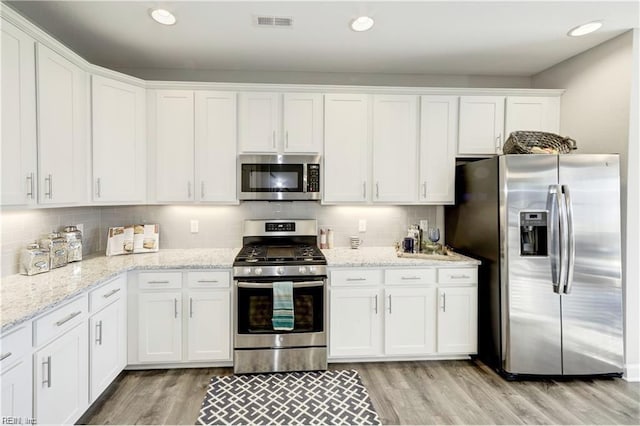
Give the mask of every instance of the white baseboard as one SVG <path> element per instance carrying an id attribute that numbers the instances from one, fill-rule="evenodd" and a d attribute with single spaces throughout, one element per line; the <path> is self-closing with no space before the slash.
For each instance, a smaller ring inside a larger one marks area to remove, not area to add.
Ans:
<path id="1" fill-rule="evenodd" d="M 623 377 L 625 381 L 632 382 L 640 382 L 640 364 L 627 364 L 625 367 L 625 373 Z"/>

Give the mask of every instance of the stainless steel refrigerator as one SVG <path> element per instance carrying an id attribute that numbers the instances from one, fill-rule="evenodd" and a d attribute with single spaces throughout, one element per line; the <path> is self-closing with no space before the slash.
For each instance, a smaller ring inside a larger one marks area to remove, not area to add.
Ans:
<path id="1" fill-rule="evenodd" d="M 623 371 L 623 315 L 622 306 L 619 156 L 615 155 L 568 154 L 564 155 L 505 155 L 456 166 L 456 205 L 447 207 L 445 221 L 447 244 L 462 252 L 478 258 L 483 262 L 479 272 L 479 356 L 508 378 L 525 378 L 529 376 L 586 376 L 597 375 L 620 376 Z"/>

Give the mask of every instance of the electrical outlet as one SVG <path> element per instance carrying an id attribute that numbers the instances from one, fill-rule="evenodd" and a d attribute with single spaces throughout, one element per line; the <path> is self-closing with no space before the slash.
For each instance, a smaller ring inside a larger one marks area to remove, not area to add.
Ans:
<path id="1" fill-rule="evenodd" d="M 366 219 L 360 219 L 358 225 L 358 231 L 361 232 L 366 232 Z"/>
<path id="2" fill-rule="evenodd" d="M 76 224 L 77 229 L 83 234 L 84 234 L 84 228 L 83 224 Z"/>
<path id="3" fill-rule="evenodd" d="M 193 218 L 190 222 L 190 229 L 191 233 L 198 233 L 199 231 L 199 221 L 197 220 L 193 220 Z"/>

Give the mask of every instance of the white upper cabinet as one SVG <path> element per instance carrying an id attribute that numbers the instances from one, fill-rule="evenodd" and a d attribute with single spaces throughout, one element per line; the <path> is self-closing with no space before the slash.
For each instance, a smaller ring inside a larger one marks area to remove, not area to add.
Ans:
<path id="1" fill-rule="evenodd" d="M 156 199 L 160 202 L 189 202 L 194 200 L 194 96 L 193 91 L 169 90 L 157 90 L 155 100 L 155 124 L 154 128 L 156 161 L 155 162 L 155 177 Z"/>
<path id="2" fill-rule="evenodd" d="M 228 202 L 237 203 L 236 182 L 236 147 L 237 141 L 236 92 L 197 91 L 195 95 L 195 165 L 196 199 L 202 202 Z"/>
<path id="3" fill-rule="evenodd" d="M 242 92 L 238 94 L 239 112 L 238 122 L 239 134 L 239 151 L 243 153 L 320 153 L 322 149 L 322 95 L 318 93 L 287 93 L 283 94 L 270 92 Z"/>
<path id="4" fill-rule="evenodd" d="M 146 108 L 145 89 L 114 80 L 94 75 L 92 79 L 92 136 L 93 170 L 93 200 L 97 202 L 144 202 L 146 198 Z"/>
<path id="5" fill-rule="evenodd" d="M 324 185 L 324 191 L 323 202 L 363 202 L 368 201 L 370 160 L 369 154 L 370 132 L 369 95 L 353 94 L 326 94 L 325 98 Z"/>
<path id="6" fill-rule="evenodd" d="M 280 94 L 276 93 L 260 92 L 247 92 L 239 94 L 239 148 L 241 152 L 258 152 L 269 153 L 278 151 L 278 141 L 281 136 L 280 123 Z"/>
<path id="7" fill-rule="evenodd" d="M 85 201 L 86 180 L 87 146 L 87 116 L 88 110 L 87 85 L 87 74 L 73 63 L 41 44 L 37 44 L 37 89 L 38 122 L 39 202 L 43 204 L 72 204 Z"/>
<path id="8" fill-rule="evenodd" d="M 417 193 L 418 123 L 418 96 L 406 95 L 373 95 L 373 202 L 415 202 Z M 350 116 L 345 116 L 343 120 L 349 120 Z"/>
<path id="9" fill-rule="evenodd" d="M 34 40 L 3 19 L 1 23 L 1 78 L 2 108 L 1 117 L 2 126 L 1 157 L 1 204 L 6 205 L 27 205 L 36 203 L 37 186 L 36 101 Z"/>
<path id="10" fill-rule="evenodd" d="M 453 204 L 455 197 L 455 163 L 458 115 L 458 96 L 421 96 L 420 134 L 419 191 L 419 200 L 424 203 L 447 204 Z"/>
<path id="11" fill-rule="evenodd" d="M 504 108 L 505 98 L 501 96 L 461 96 L 459 106 L 459 128 L 458 155 L 465 156 L 496 154 L 500 154 L 504 139 L 503 131 L 504 127 Z"/>
<path id="12" fill-rule="evenodd" d="M 506 100 L 505 135 L 505 139 L 508 138 L 511 132 L 521 130 L 527 131 L 528 130 L 549 132 L 558 134 L 560 129 L 560 97 L 509 96 Z"/>
<path id="13" fill-rule="evenodd" d="M 284 152 L 299 153 L 322 153 L 322 148 L 323 125 L 322 116 L 322 94 L 318 93 L 284 93 L 283 112 Z"/>

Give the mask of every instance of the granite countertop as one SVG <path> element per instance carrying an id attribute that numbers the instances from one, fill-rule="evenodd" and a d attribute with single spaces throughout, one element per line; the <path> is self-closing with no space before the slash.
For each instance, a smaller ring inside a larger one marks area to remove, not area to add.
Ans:
<path id="1" fill-rule="evenodd" d="M 1 333 L 19 323 L 26 321 L 55 306 L 107 281 L 121 273 L 134 270 L 181 269 L 230 269 L 239 248 L 222 248 L 218 249 L 164 249 L 156 253 L 139 254 L 109 257 L 103 256 L 94 256 L 42 274 L 32 276 L 14 275 L 2 278 L 0 297 Z M 362 247 L 356 250 L 346 247 L 322 250 L 330 267 L 445 266 L 464 266 L 479 265 L 479 261 L 457 254 L 442 259 L 422 259 L 398 257 L 393 247 Z"/>

